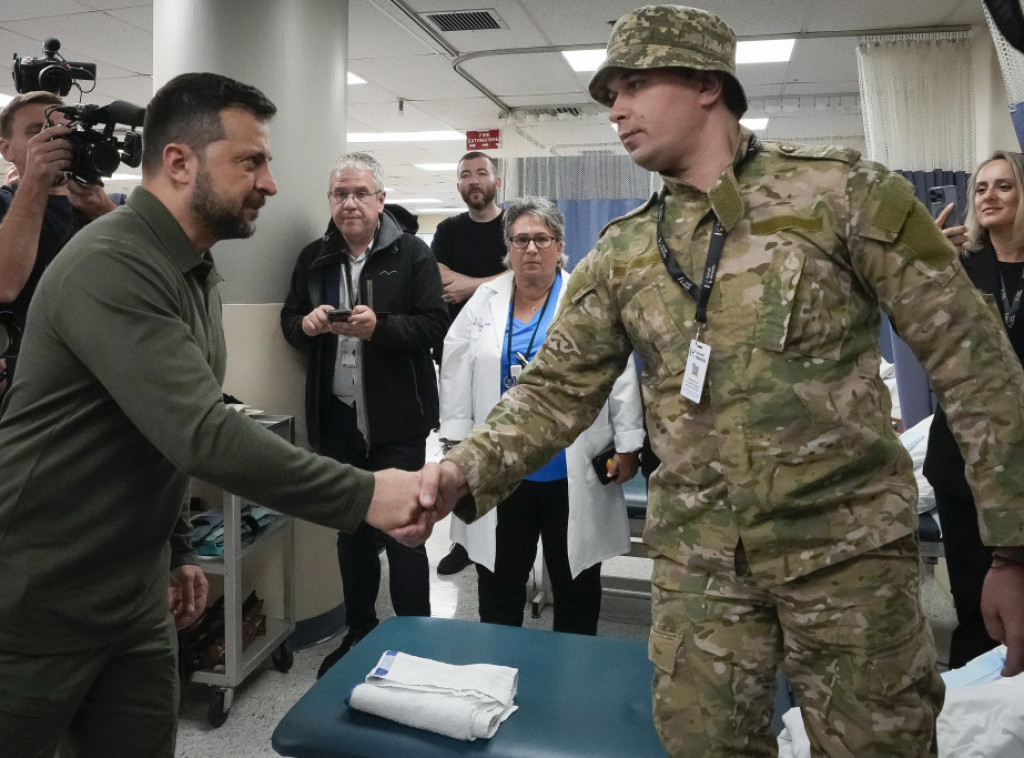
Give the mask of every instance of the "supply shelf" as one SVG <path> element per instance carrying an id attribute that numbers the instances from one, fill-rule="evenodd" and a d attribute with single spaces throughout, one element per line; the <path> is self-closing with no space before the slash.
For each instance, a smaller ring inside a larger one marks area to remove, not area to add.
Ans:
<path id="1" fill-rule="evenodd" d="M 251 544 L 242 545 L 242 511 L 246 504 L 241 497 L 224 491 L 222 499 L 224 534 L 223 556 L 199 556 L 199 564 L 205 573 L 223 575 L 225 624 L 225 652 L 223 665 L 191 672 L 189 680 L 214 688 L 207 712 L 208 722 L 215 727 L 221 726 L 226 720 L 233 702 L 234 690 L 254 671 L 263 666 L 268 657 L 276 669 L 286 673 L 291 667 L 294 658 L 286 643 L 295 628 L 294 590 L 295 582 L 294 551 L 294 520 L 282 513 L 258 533 Z M 266 634 L 257 636 L 243 651 L 242 605 L 247 593 L 243 580 L 244 566 L 257 555 L 274 548 L 280 551 L 281 581 L 281 611 L 273 613 L 266 611 Z M 289 442 L 294 442 L 294 417 L 284 415 L 259 414 L 251 417 Z"/>

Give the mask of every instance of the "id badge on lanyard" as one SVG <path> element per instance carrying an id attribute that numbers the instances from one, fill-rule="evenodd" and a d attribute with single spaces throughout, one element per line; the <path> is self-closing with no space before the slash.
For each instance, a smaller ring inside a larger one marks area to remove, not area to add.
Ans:
<path id="1" fill-rule="evenodd" d="M 707 375 L 711 351 L 711 346 L 701 340 L 701 332 L 707 321 L 706 309 L 716 277 L 718 265 L 721 258 L 726 233 L 716 216 L 713 221 L 712 232 L 704 274 L 700 286 L 689 279 L 677 264 L 659 230 L 658 245 L 667 268 L 679 285 L 696 303 L 697 334 L 690 344 L 681 390 L 682 395 L 696 404 L 700 404 Z M 664 214 L 664 198 L 659 211 L 659 226 Z"/>
<path id="2" fill-rule="evenodd" d="M 712 210 L 712 231 L 703 278 L 699 285 L 688 278 L 676 261 L 663 236 L 661 229 L 664 218 L 667 189 L 662 189 L 657 224 L 657 244 L 664 264 L 669 274 L 686 294 L 696 302 L 697 334 L 690 344 L 681 390 L 682 395 L 696 404 L 700 403 L 706 381 L 711 351 L 711 346 L 701 340 L 702 329 L 707 324 L 707 307 L 716 277 L 724 246 L 726 231 Z M 755 135 L 751 135 L 744 155 L 733 171 L 738 172 L 741 167 L 761 150 L 761 144 Z"/>
<path id="3" fill-rule="evenodd" d="M 707 372 L 711 350 L 710 346 L 694 338 L 690 343 L 690 348 L 680 394 L 697 404 L 700 403 Z"/>

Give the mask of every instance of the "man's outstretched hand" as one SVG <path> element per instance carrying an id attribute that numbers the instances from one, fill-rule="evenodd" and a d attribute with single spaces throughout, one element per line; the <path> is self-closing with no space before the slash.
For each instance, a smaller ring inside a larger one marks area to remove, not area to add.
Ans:
<path id="1" fill-rule="evenodd" d="M 430 535 L 434 521 L 433 510 L 437 487 L 437 464 L 428 464 L 423 471 L 417 472 L 390 469 L 374 472 L 375 483 L 374 492 L 365 519 L 366 523 L 388 533 L 401 543 L 411 547 L 421 545 Z"/>
<path id="2" fill-rule="evenodd" d="M 469 492 L 465 476 L 455 464 L 449 461 L 438 463 L 427 463 L 419 473 L 392 469 L 375 472 L 375 489 L 365 520 L 370 525 L 387 532 L 396 540 L 410 547 L 422 545 L 431 534 L 433 525 L 451 512 L 460 498 Z"/>

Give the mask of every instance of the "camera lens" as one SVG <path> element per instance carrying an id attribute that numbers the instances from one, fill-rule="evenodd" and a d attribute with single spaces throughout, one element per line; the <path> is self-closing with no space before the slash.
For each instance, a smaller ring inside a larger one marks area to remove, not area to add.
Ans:
<path id="1" fill-rule="evenodd" d="M 71 73 L 66 69 L 56 65 L 52 65 L 44 68 L 39 72 L 39 88 L 43 90 L 62 95 L 66 95 L 70 92 L 71 86 Z"/>
<path id="2" fill-rule="evenodd" d="M 117 168 L 120 161 L 120 157 L 115 145 L 107 143 L 99 143 L 99 144 L 88 146 L 86 153 L 81 162 L 86 163 L 100 176 L 110 176 Z"/>

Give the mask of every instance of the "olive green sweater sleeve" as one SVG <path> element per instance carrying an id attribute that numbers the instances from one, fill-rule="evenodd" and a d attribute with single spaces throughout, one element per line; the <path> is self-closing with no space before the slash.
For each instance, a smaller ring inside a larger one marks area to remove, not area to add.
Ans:
<path id="1" fill-rule="evenodd" d="M 59 325 L 61 334 L 135 428 L 179 470 L 267 506 L 343 531 L 353 531 L 364 518 L 373 489 L 372 476 L 296 447 L 249 419 L 229 409 L 222 403 L 222 380 L 226 360 L 217 272 L 189 246 L 184 234 L 162 206 L 154 207 L 144 195 L 138 235 L 113 237 L 96 234 L 74 263 L 63 268 L 58 297 L 49 299 L 50 318 Z M 169 249 L 170 259 L 158 253 L 161 242 Z"/>

